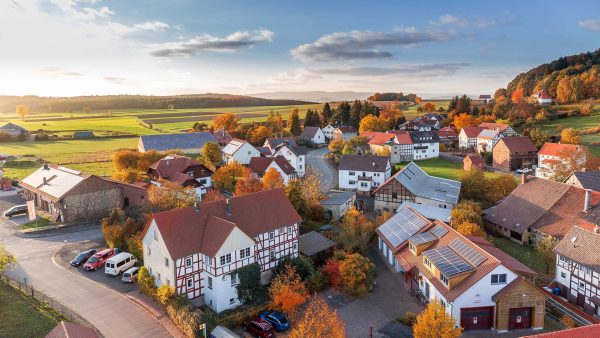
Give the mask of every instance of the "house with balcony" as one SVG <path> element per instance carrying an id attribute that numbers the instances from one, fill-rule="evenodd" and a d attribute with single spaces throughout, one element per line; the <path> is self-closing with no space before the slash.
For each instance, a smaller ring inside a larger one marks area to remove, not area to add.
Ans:
<path id="1" fill-rule="evenodd" d="M 414 150 L 413 160 L 424 160 L 439 157 L 439 143 L 440 143 L 437 131 L 416 131 L 410 132 L 413 144 L 413 152 Z"/>
<path id="2" fill-rule="evenodd" d="M 183 187 L 189 187 L 193 188 L 200 199 L 212 188 L 212 176 L 213 172 L 208 168 L 195 160 L 185 156 L 169 155 L 152 164 L 148 169 L 147 173 L 153 185 L 160 186 L 162 180 L 171 182 Z"/>
<path id="3" fill-rule="evenodd" d="M 546 142 L 538 152 L 538 165 L 535 172 L 535 176 L 540 178 L 549 179 L 555 178 L 557 168 L 564 165 L 568 165 L 569 161 L 574 160 L 581 164 L 586 163 L 586 156 L 582 146 L 578 145 Z"/>
<path id="4" fill-rule="evenodd" d="M 338 166 L 339 174 L 339 189 L 359 191 L 357 192 L 361 194 L 370 194 L 371 190 L 376 188 L 383 184 L 391 175 L 391 164 L 388 157 L 384 156 L 354 155 L 343 155 Z"/>

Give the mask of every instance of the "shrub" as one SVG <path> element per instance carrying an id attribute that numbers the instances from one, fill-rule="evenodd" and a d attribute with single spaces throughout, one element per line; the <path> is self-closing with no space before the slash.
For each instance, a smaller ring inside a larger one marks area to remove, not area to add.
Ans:
<path id="1" fill-rule="evenodd" d="M 300 257 L 293 258 L 285 257 L 280 263 L 276 269 L 274 274 L 278 274 L 284 271 L 287 265 L 293 266 L 295 270 L 303 281 L 307 280 L 311 275 L 315 273 L 315 269 L 312 260 L 306 257 L 298 256 Z"/>
<path id="2" fill-rule="evenodd" d="M 310 292 L 314 294 L 315 293 L 322 291 L 327 288 L 329 284 L 328 277 L 326 273 L 322 270 L 318 270 L 310 276 L 307 283 L 307 287 L 309 291 Z"/>
<path id="3" fill-rule="evenodd" d="M 174 302 L 166 304 L 165 309 L 166 313 L 176 326 L 188 337 L 192 338 L 201 336 L 201 331 L 199 327 L 202 322 L 202 317 L 201 312 L 195 311 L 189 306 L 178 307 Z"/>
<path id="4" fill-rule="evenodd" d="M 356 253 L 347 256 L 345 260 L 340 263 L 339 270 L 340 284 L 346 294 L 356 297 L 360 297 L 366 295 L 373 284 L 375 276 L 375 266 L 368 258 Z"/>
<path id="5" fill-rule="evenodd" d="M 254 263 L 243 267 L 237 270 L 239 281 L 238 285 L 236 286 L 239 298 L 244 304 L 249 304 L 256 300 L 261 290 L 262 286 L 260 283 L 261 275 L 261 271 L 259 263 Z"/>
<path id="6" fill-rule="evenodd" d="M 175 292 L 174 288 L 170 287 L 169 285 L 163 284 L 156 290 L 156 297 L 160 304 L 165 305 L 173 300 L 175 296 Z"/>
<path id="7" fill-rule="evenodd" d="M 313 204 L 309 206 L 309 218 L 314 221 L 323 221 L 325 218 L 325 209 L 322 205 L 318 204 Z"/>
<path id="8" fill-rule="evenodd" d="M 332 287 L 337 288 L 339 287 L 339 272 L 340 260 L 333 258 L 328 260 L 323 268 L 323 270 L 327 278 L 329 283 Z"/>
<path id="9" fill-rule="evenodd" d="M 147 296 L 154 297 L 156 292 L 156 289 L 154 277 L 149 273 L 148 269 L 144 266 L 142 266 L 139 271 L 138 276 L 138 281 L 140 293 L 147 295 Z"/>

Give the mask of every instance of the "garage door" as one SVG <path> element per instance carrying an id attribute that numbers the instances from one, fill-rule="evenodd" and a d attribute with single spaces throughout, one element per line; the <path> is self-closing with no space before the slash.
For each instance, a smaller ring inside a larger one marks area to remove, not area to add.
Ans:
<path id="1" fill-rule="evenodd" d="M 461 308 L 461 326 L 466 330 L 489 329 L 492 327 L 493 317 L 493 311 L 494 307 L 479 307 L 475 308 Z"/>
<path id="2" fill-rule="evenodd" d="M 525 308 L 511 308 L 509 312 L 509 329 L 514 329 L 529 328 L 531 327 L 532 311 L 532 307 L 527 307 Z"/>

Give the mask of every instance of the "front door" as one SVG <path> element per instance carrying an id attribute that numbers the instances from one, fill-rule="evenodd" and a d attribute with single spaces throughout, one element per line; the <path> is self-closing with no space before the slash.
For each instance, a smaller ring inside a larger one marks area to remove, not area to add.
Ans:
<path id="1" fill-rule="evenodd" d="M 509 314 L 509 329 L 515 329 L 530 328 L 531 324 L 532 308 L 527 307 L 525 308 L 518 308 L 510 309 Z"/>

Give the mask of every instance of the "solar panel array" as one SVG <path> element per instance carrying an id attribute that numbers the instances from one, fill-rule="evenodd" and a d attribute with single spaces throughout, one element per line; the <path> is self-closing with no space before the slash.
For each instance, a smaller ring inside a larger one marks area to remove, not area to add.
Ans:
<path id="1" fill-rule="evenodd" d="M 450 277 L 473 269 L 473 267 L 466 261 L 453 251 L 446 247 L 442 247 L 428 250 L 423 253 L 428 259 L 432 261 L 435 265 L 445 276 Z"/>
<path id="2" fill-rule="evenodd" d="M 414 212 L 405 207 L 399 209 L 397 214 L 396 214 L 378 228 L 381 233 L 394 248 L 407 240 L 424 227 L 429 224 L 429 222 L 415 214 Z"/>
<path id="3" fill-rule="evenodd" d="M 478 252 L 470 246 L 460 239 L 455 239 L 451 244 L 450 242 L 450 247 L 457 253 L 471 264 L 476 267 L 483 263 L 487 258 Z"/>
<path id="4" fill-rule="evenodd" d="M 440 225 L 437 225 L 432 229 L 430 231 L 439 238 L 443 237 L 448 231 L 447 229 Z"/>
<path id="5" fill-rule="evenodd" d="M 410 240 L 414 245 L 418 245 L 434 241 L 438 239 L 434 234 L 429 231 L 426 232 L 417 234 L 411 237 Z"/>

